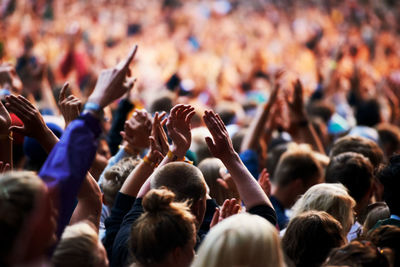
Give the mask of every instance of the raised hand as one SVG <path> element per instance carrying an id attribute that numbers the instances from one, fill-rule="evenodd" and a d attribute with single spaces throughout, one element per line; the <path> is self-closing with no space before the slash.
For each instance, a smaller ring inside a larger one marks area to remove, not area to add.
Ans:
<path id="1" fill-rule="evenodd" d="M 210 224 L 210 228 L 214 226 L 226 218 L 227 218 L 240 212 L 240 206 L 238 201 L 234 198 L 231 199 L 227 199 L 225 200 L 221 209 L 217 208 L 214 213 L 212 220 Z"/>
<path id="2" fill-rule="evenodd" d="M 191 142 L 191 120 L 195 112 L 193 107 L 189 105 L 185 105 L 179 104 L 172 108 L 171 112 L 168 118 L 167 124 L 167 128 L 169 135 L 172 140 L 172 145 L 170 149 L 173 154 L 179 158 L 183 158 L 190 146 Z"/>
<path id="3" fill-rule="evenodd" d="M 235 153 L 231 140 L 224 124 L 221 118 L 216 114 L 212 111 L 205 111 L 203 118 L 205 123 L 211 134 L 213 139 L 207 136 L 205 140 L 211 153 L 214 157 L 218 158 L 225 164 L 226 161 L 230 160 Z"/>
<path id="4" fill-rule="evenodd" d="M 293 122 L 297 123 L 304 119 L 306 119 L 306 115 L 304 107 L 303 98 L 303 88 L 302 84 L 298 78 L 294 83 L 293 86 L 294 90 L 293 95 L 293 100 L 291 101 L 287 100 L 288 105 L 291 119 L 293 119 Z"/>
<path id="5" fill-rule="evenodd" d="M 9 163 L 4 164 L 4 162 L 2 161 L 0 161 L 0 173 L 4 173 L 11 170 L 11 167 Z"/>
<path id="6" fill-rule="evenodd" d="M 67 97 L 66 96 L 66 92 L 69 85 L 68 83 L 65 83 L 62 88 L 61 90 L 58 105 L 59 103 L 60 110 L 64 118 L 65 122 L 66 126 L 67 125 L 73 120 L 78 117 L 81 111 L 82 105 L 82 103 L 80 99 L 72 94 Z"/>
<path id="7" fill-rule="evenodd" d="M 270 197 L 271 195 L 271 190 L 272 184 L 271 186 L 270 176 L 266 168 L 264 168 L 260 174 L 258 178 L 258 182 L 261 187 L 267 196 Z"/>
<path id="8" fill-rule="evenodd" d="M 222 168 L 221 168 L 219 172 L 221 178 L 217 178 L 217 183 L 221 186 L 228 192 L 230 197 L 235 198 L 238 200 L 240 200 L 240 196 L 235 183 L 231 176 L 227 171 L 226 173 L 226 169 Z"/>
<path id="9" fill-rule="evenodd" d="M 119 98 L 128 91 L 129 88 L 132 87 L 130 80 L 127 76 L 129 73 L 129 66 L 133 59 L 136 53 L 137 49 L 137 44 L 131 51 L 126 59 L 122 61 L 114 67 L 109 69 L 103 70 L 98 78 L 95 88 L 93 92 L 89 97 L 88 102 L 98 104 L 102 108 L 103 108 L 111 103 L 115 100 Z"/>
<path id="10" fill-rule="evenodd" d="M 20 118 L 24 125 L 22 126 L 11 126 L 10 130 L 18 132 L 24 135 L 39 139 L 43 136 L 44 133 L 48 128 L 45 123 L 42 116 L 37 108 L 32 104 L 24 97 L 20 95 L 18 96 L 11 95 L 6 97 L 6 105 L 9 111 L 17 115 L 18 118 Z"/>
<path id="11" fill-rule="evenodd" d="M 135 111 L 130 119 L 126 121 L 124 126 L 124 130 L 120 133 L 124 140 L 127 142 L 130 149 L 135 151 L 139 151 L 145 148 L 149 147 L 149 137 L 151 133 L 152 127 L 151 117 L 149 113 L 145 110 L 135 110 Z"/>
<path id="12" fill-rule="evenodd" d="M 152 126 L 151 135 L 149 138 L 150 142 L 150 149 L 147 155 L 148 159 L 152 162 L 155 163 L 159 163 L 164 157 L 167 153 L 169 148 L 168 146 L 168 142 L 167 137 L 163 128 L 166 122 L 166 119 L 163 119 L 166 114 L 164 111 L 160 116 L 158 112 L 156 112 L 154 117 Z"/>

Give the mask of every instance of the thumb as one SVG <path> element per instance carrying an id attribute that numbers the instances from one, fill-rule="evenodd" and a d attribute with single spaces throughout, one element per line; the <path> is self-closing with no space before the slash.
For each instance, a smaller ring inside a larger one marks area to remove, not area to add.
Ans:
<path id="1" fill-rule="evenodd" d="M 216 180 L 218 184 L 227 190 L 229 190 L 229 187 L 225 180 L 224 180 L 220 178 L 219 178 Z"/>
<path id="2" fill-rule="evenodd" d="M 214 156 L 215 146 L 215 145 L 213 141 L 210 137 L 205 137 L 205 140 L 209 149 L 212 155 L 213 154 Z"/>
<path id="3" fill-rule="evenodd" d="M 211 228 L 217 224 L 219 219 L 220 211 L 220 209 L 218 208 L 216 208 L 212 219 L 210 223 L 210 228 Z"/>

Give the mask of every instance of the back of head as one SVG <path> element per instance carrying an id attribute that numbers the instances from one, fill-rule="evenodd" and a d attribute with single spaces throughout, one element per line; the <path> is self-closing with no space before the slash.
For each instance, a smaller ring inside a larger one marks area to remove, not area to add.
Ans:
<path id="1" fill-rule="evenodd" d="M 379 135 L 379 139 L 384 152 L 387 159 L 394 155 L 396 153 L 400 152 L 400 128 L 397 126 L 392 124 L 386 123 L 382 123 L 377 126 L 377 130 Z"/>
<path id="2" fill-rule="evenodd" d="M 211 229 L 199 249 L 197 257 L 191 267 L 200 267 L 204 266 L 211 267 L 222 267 L 239 266 L 270 267 L 268 266 L 280 267 L 284 266 L 283 258 L 278 235 L 275 227 L 264 219 L 258 216 L 245 213 L 241 213 L 230 217 L 224 220 Z"/>
<path id="3" fill-rule="evenodd" d="M 355 117 L 358 125 L 373 127 L 381 121 L 380 109 L 380 105 L 376 99 L 369 99 L 367 100 L 362 102 L 357 105 Z"/>
<path id="4" fill-rule="evenodd" d="M 323 175 L 322 169 L 312 150 L 308 147 L 300 145 L 299 146 L 291 147 L 282 155 L 279 161 L 274 175 L 274 179 L 278 186 L 282 186 L 283 187 L 289 184 L 293 181 L 297 179 L 301 179 L 305 185 L 310 186 L 320 181 Z"/>
<path id="5" fill-rule="evenodd" d="M 384 192 L 383 197 L 385 201 L 389 207 L 391 214 L 400 215 L 400 195 L 398 191 L 400 187 L 400 178 L 399 180 L 400 172 L 400 155 L 396 155 L 391 158 L 389 164 L 381 170 L 378 174 L 378 178 L 384 186 Z"/>
<path id="6" fill-rule="evenodd" d="M 0 234 L 1 238 L 0 247 L 0 265 L 6 265 L 7 259 L 11 254 L 12 250 L 16 245 L 16 242 L 26 223 L 29 222 L 29 218 L 37 206 L 39 197 L 44 191 L 44 184 L 35 173 L 26 171 L 22 172 L 13 171 L 15 172 L 6 172 L 0 176 Z"/>
<path id="7" fill-rule="evenodd" d="M 366 267 L 387 267 L 391 266 L 388 260 L 381 249 L 379 249 L 369 242 L 352 241 L 352 242 L 342 247 L 334 249 L 330 254 L 327 261 L 322 265 L 326 267 L 331 266 L 343 266 Z"/>
<path id="8" fill-rule="evenodd" d="M 325 260 L 331 249 L 339 247 L 345 243 L 345 239 L 342 228 L 339 222 L 326 212 L 318 211 L 308 211 L 295 217 L 290 221 L 285 234 L 282 239 L 282 243 L 283 251 L 289 262 L 299 267 L 304 266 L 310 267 L 319 266 Z"/>
<path id="9" fill-rule="evenodd" d="M 330 154 L 331 158 L 345 152 L 354 152 L 359 153 L 368 158 L 376 170 L 383 161 L 383 153 L 379 146 L 373 141 L 366 138 L 355 136 L 344 136 L 336 141 L 331 149 Z"/>
<path id="10" fill-rule="evenodd" d="M 387 219 L 390 217 L 390 212 L 389 208 L 385 202 L 376 202 L 369 205 L 368 206 L 366 210 L 366 213 L 363 220 L 363 232 L 366 233 L 374 227 L 378 221 L 382 220 Z"/>
<path id="11" fill-rule="evenodd" d="M 174 202 L 175 198 L 175 194 L 166 189 L 153 189 L 146 194 L 143 200 L 142 204 L 145 212 L 135 222 L 132 228 L 130 242 L 130 246 L 132 254 L 135 260 L 142 265 L 146 265 L 154 263 L 160 263 L 167 258 L 168 254 L 172 252 L 175 248 L 190 245 L 194 248 L 195 242 L 195 234 L 194 217 L 190 212 L 190 210 L 186 202 Z"/>
<path id="12" fill-rule="evenodd" d="M 293 217 L 310 210 L 324 211 L 333 216 L 337 220 L 339 221 L 343 228 L 345 235 L 349 231 L 353 223 L 353 207 L 355 206 L 355 202 L 349 194 L 344 186 L 340 184 L 326 184 L 324 183 L 315 185 L 308 189 L 306 193 L 297 201 L 293 207 Z"/>
<path id="13" fill-rule="evenodd" d="M 124 158 L 115 165 L 110 168 L 106 171 L 104 175 L 104 179 L 102 182 L 101 187 L 103 191 L 104 195 L 105 204 L 112 208 L 116 196 L 123 184 L 126 179 L 135 167 L 139 164 L 139 160 L 130 157 L 126 157 L 128 158 Z"/>
<path id="14" fill-rule="evenodd" d="M 163 186 L 167 188 L 173 192 L 177 201 L 181 201 L 188 200 L 195 202 L 202 199 L 206 196 L 206 183 L 204 178 L 200 170 L 196 167 L 190 164 L 183 162 L 174 162 L 167 164 L 156 170 L 151 181 L 151 188 L 155 189 L 159 188 Z"/>
<path id="15" fill-rule="evenodd" d="M 108 260 L 104 248 L 98 239 L 98 235 L 94 228 L 95 227 L 88 222 L 81 222 L 65 228 L 60 241 L 52 257 L 52 262 L 54 267 L 73 266 L 80 267 L 99 266 L 108 266 Z"/>
<path id="16" fill-rule="evenodd" d="M 367 234 L 366 239 L 370 241 L 376 246 L 382 248 L 390 248 L 394 253 L 394 266 L 399 266 L 400 262 L 400 228 L 396 226 L 390 225 L 383 225 L 385 226 L 380 226 L 380 227 Z"/>
<path id="17" fill-rule="evenodd" d="M 214 158 L 207 158 L 202 160 L 198 166 L 203 175 L 208 186 L 210 190 L 209 194 L 221 207 L 226 198 L 230 198 L 226 191 L 216 180 L 221 177 L 220 170 L 225 168 L 223 164 L 220 159 Z"/>
<path id="18" fill-rule="evenodd" d="M 358 202 L 365 197 L 370 190 L 373 182 L 373 167 L 369 160 L 361 154 L 352 152 L 346 152 L 340 154 L 333 157 L 328 165 L 325 175 L 325 181 L 328 183 L 341 183 L 348 189 L 351 196 Z"/>

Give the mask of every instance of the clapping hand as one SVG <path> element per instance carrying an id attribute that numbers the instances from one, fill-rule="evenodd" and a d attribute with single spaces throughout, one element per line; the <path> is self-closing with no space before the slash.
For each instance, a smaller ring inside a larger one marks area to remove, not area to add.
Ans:
<path id="1" fill-rule="evenodd" d="M 227 218 L 240 212 L 240 206 L 238 202 L 235 198 L 231 198 L 233 199 L 227 199 L 225 200 L 221 209 L 217 208 L 214 213 L 212 220 L 210 224 L 210 228 L 214 226 L 226 218 Z"/>
<path id="2" fill-rule="evenodd" d="M 82 103 L 80 99 L 72 94 L 67 97 L 66 96 L 66 92 L 69 85 L 68 83 L 65 83 L 62 88 L 60 94 L 59 100 L 59 104 L 60 110 L 64 118 L 65 122 L 66 126 L 67 125 L 73 120 L 78 117 L 81 111 L 82 105 Z"/>

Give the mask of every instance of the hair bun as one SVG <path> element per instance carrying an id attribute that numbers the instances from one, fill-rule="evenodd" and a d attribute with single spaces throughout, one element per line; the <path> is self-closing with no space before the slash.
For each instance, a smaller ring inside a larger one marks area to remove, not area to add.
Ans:
<path id="1" fill-rule="evenodd" d="M 167 189 L 151 189 L 153 190 L 149 191 L 143 199 L 142 204 L 144 210 L 150 213 L 155 213 L 169 209 L 170 205 L 174 200 L 175 198 L 175 194 Z"/>

